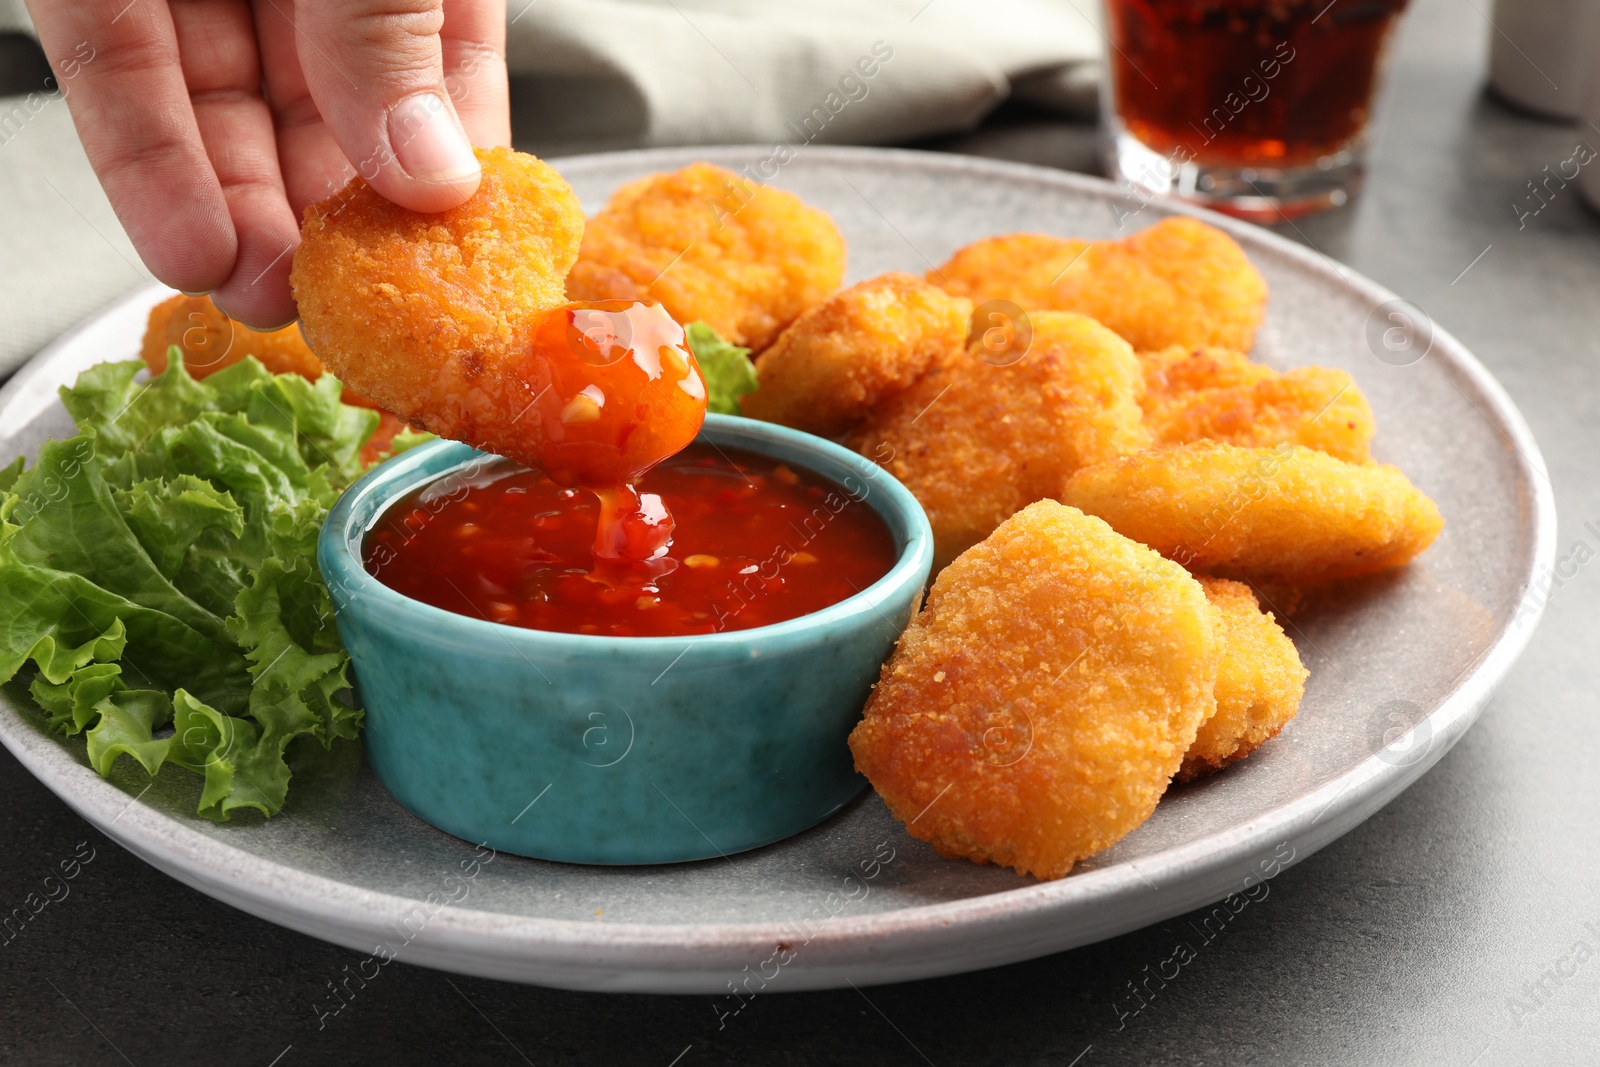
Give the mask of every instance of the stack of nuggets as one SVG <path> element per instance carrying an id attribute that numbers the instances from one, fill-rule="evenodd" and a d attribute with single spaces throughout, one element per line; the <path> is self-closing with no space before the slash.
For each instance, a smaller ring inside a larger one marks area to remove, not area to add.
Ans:
<path id="1" fill-rule="evenodd" d="M 976 242 L 927 275 L 926 284 L 977 307 L 968 337 L 873 327 L 864 293 L 908 291 L 902 275 L 875 279 L 839 294 L 793 324 L 756 363 L 761 389 L 746 401 L 746 413 L 833 436 L 887 467 L 922 501 L 934 529 L 937 583 L 888 664 L 851 741 L 858 766 L 909 830 L 944 853 L 1000 863 L 1040 877 L 1058 877 L 1143 822 L 1172 779 L 1191 781 L 1240 761 L 1277 733 L 1297 710 L 1308 674 L 1275 616 L 1262 610 L 1251 585 L 1317 584 L 1406 564 L 1427 548 L 1443 526 L 1437 508 L 1396 469 L 1372 462 L 1373 412 L 1347 372 L 1311 366 L 1279 372 L 1247 358 L 1265 310 L 1266 283 L 1230 236 L 1192 219 L 1168 219 L 1122 241 L 1095 242 L 1018 233 Z M 883 316 L 904 319 L 904 310 L 885 300 Z"/>

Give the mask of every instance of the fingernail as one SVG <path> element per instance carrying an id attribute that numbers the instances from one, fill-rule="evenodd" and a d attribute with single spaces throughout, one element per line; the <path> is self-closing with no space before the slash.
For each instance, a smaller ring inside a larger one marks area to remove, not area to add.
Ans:
<path id="1" fill-rule="evenodd" d="M 480 168 L 472 149 L 450 108 L 439 95 L 429 92 L 410 96 L 390 111 L 389 132 L 396 159 L 406 174 L 420 182 L 451 183 L 478 175 Z"/>

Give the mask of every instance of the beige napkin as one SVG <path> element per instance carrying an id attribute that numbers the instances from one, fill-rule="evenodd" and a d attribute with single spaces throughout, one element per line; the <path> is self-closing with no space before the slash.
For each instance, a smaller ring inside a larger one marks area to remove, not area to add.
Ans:
<path id="1" fill-rule="evenodd" d="M 548 156 L 608 148 L 695 143 L 897 143 L 969 127 L 1010 94 L 1078 115 L 1092 114 L 1099 49 L 1098 0 L 685 0 L 508 0 L 508 61 L 513 74 L 513 109 L 517 146 Z M 6 376 L 62 330 L 149 278 L 88 167 L 63 99 L 40 93 L 0 99 L 0 379 Z M 0 30 L 30 28 L 20 0 L 0 0 Z"/>
<path id="2" fill-rule="evenodd" d="M 899 142 L 970 126 L 1014 90 L 1044 103 L 1093 112 L 1095 63 L 1101 47 L 1096 0 L 675 0 L 509 0 L 508 56 L 519 81 L 518 139 L 564 152 L 624 145 L 760 142 L 878 143 Z"/>

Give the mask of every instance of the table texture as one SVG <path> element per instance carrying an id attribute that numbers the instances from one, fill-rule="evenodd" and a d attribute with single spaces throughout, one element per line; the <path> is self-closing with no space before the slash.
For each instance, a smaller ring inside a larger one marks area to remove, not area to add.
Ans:
<path id="1" fill-rule="evenodd" d="M 1216 933 L 1185 916 L 1099 945 L 991 971 L 890 987 L 757 997 L 723 1020 L 713 998 L 584 995 L 454 976 L 395 963 L 355 990 L 335 1015 L 327 986 L 355 973 L 361 956 L 248 917 L 165 878 L 97 834 L 0 751 L 0 912 L 20 904 L 66 861 L 78 874 L 0 950 L 0 1064 L 62 1064 L 585 1063 L 675 1065 L 747 1063 L 997 1064 L 1320 1063 L 1546 1064 L 1592 1062 L 1600 1036 L 1600 790 L 1590 754 L 1599 749 L 1600 571 L 1587 566 L 1600 547 L 1600 225 L 1570 187 L 1529 191 L 1583 144 L 1600 145 L 1600 130 L 1552 125 L 1517 115 L 1484 95 L 1484 58 L 1493 28 L 1474 0 L 1419 0 L 1402 29 L 1366 194 L 1342 211 L 1278 228 L 1400 293 L 1474 350 L 1520 405 L 1544 450 L 1560 513 L 1557 574 L 1544 619 L 1530 647 L 1474 729 L 1429 774 L 1362 827 L 1274 879 L 1269 892 Z M 1093 129 L 1009 109 L 969 134 L 922 146 L 1094 171 Z M 1176 976 L 1162 966 L 1180 941 L 1195 950 Z"/>

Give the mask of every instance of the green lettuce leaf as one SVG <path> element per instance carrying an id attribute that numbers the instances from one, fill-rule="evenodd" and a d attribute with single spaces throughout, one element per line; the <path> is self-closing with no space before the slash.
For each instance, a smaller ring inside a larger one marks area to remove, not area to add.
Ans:
<path id="1" fill-rule="evenodd" d="M 0 468 L 0 493 L 9 490 L 14 484 L 25 468 L 25 458 L 20 455 L 4 468 Z"/>
<path id="2" fill-rule="evenodd" d="M 391 441 L 387 456 L 396 456 L 420 445 L 436 439 L 436 435 L 429 432 L 406 428 L 395 434 Z"/>
<path id="3" fill-rule="evenodd" d="M 707 412 L 737 415 L 742 413 L 738 399 L 758 389 L 757 375 L 748 349 L 731 344 L 723 339 L 707 323 L 696 321 L 685 327 L 686 340 L 699 365 L 708 393 Z"/>
<path id="4" fill-rule="evenodd" d="M 379 422 L 375 412 L 341 403 L 339 383 L 329 375 L 314 383 L 294 375 L 273 375 L 250 358 L 197 382 L 174 358 L 163 375 L 141 382 L 142 363 L 103 363 L 87 370 L 60 394 L 80 433 L 69 440 L 46 442 L 31 469 L 12 464 L 0 476 L 0 682 L 32 666 L 31 694 L 53 730 L 86 736 L 90 763 L 104 775 L 125 755 L 154 775 L 168 763 L 203 776 L 199 813 L 223 821 L 241 807 L 275 815 L 288 794 L 290 747 L 304 738 L 327 744 L 357 735 L 363 712 L 342 699 L 349 692 L 348 663 L 314 556 L 318 532 L 337 494 L 360 472 L 360 450 Z"/>

